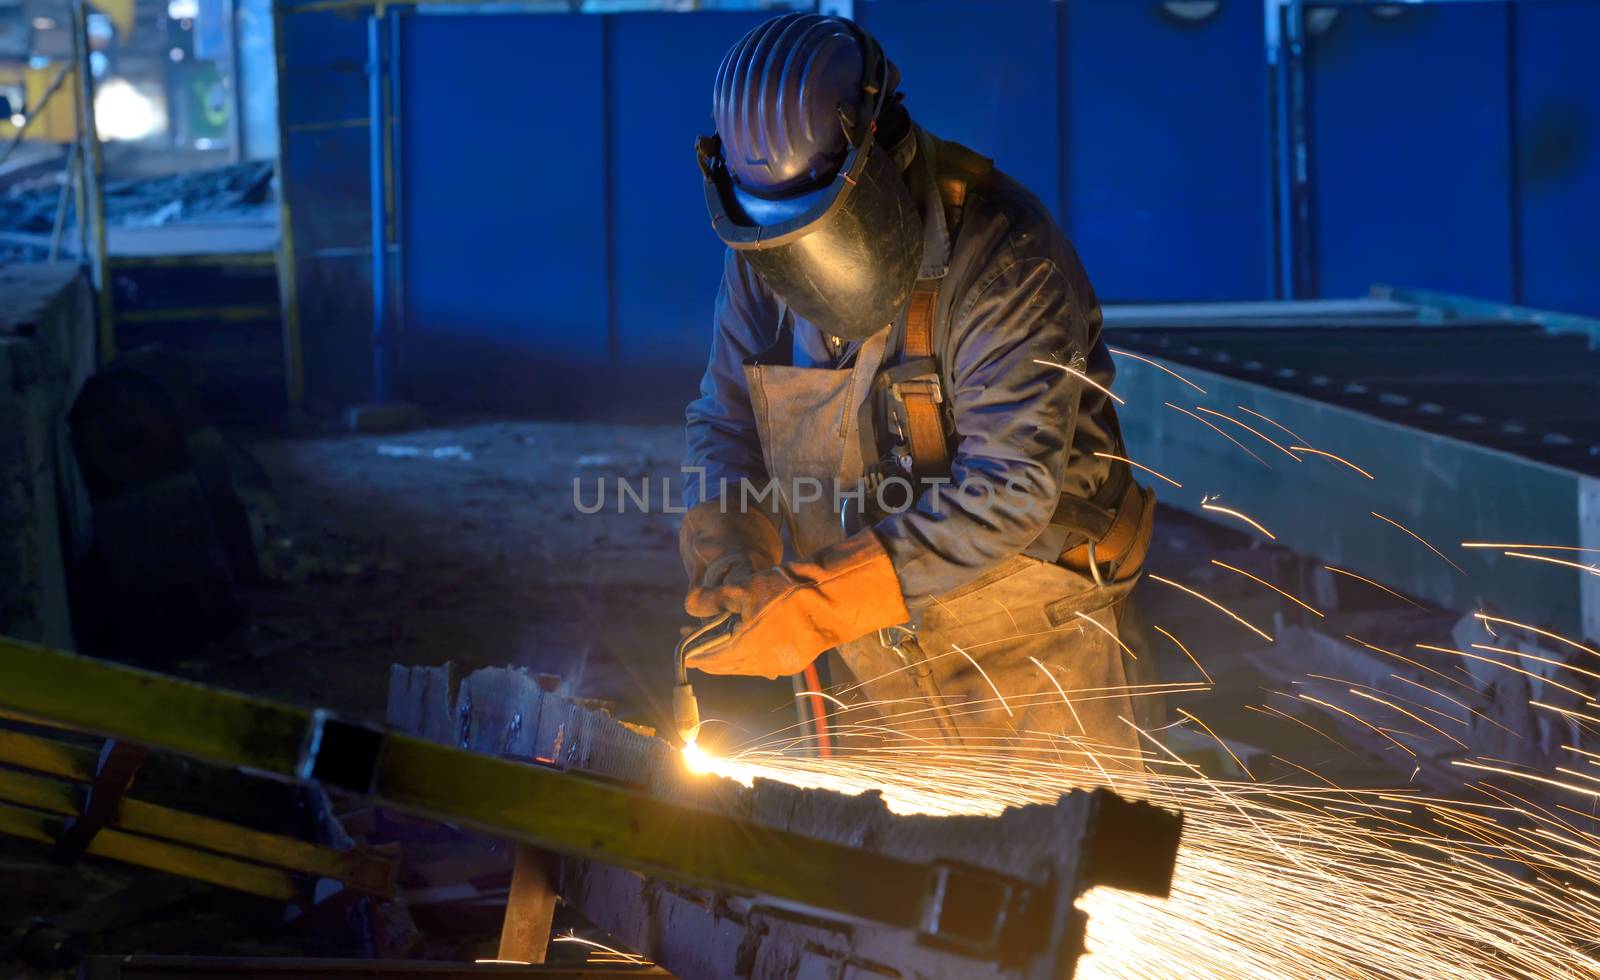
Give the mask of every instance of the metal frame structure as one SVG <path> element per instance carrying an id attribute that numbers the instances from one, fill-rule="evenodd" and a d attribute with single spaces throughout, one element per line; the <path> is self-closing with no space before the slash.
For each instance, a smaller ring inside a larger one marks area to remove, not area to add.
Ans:
<path id="1" fill-rule="evenodd" d="M 1170 363 L 1205 395 L 1161 371 L 1134 364 L 1119 372 L 1117 390 L 1128 406 L 1118 414 L 1132 456 L 1185 485 L 1162 498 L 1205 519 L 1201 495 L 1216 495 L 1251 514 L 1286 546 L 1454 610 L 1470 613 L 1488 601 L 1569 636 L 1600 636 L 1600 576 L 1513 568 L 1494 550 L 1457 548 L 1467 535 L 1494 535 L 1494 539 L 1600 548 L 1600 462 L 1592 453 L 1593 427 L 1578 440 L 1539 427 L 1539 418 L 1484 419 L 1470 405 L 1452 404 L 1448 393 L 1513 382 L 1538 390 L 1538 376 L 1509 378 L 1502 364 L 1471 355 L 1483 345 L 1504 351 L 1502 335 L 1521 339 L 1524 359 L 1542 356 L 1532 346 L 1542 336 L 1578 351 L 1600 351 L 1600 321 L 1419 291 L 1377 286 L 1374 300 L 1108 308 L 1106 341 Z M 1430 373 L 1418 374 L 1413 392 L 1392 391 L 1354 367 L 1341 374 L 1339 351 L 1363 330 L 1385 331 L 1391 360 L 1394 346 L 1455 352 L 1429 394 Z M 1276 450 L 1222 421 L 1221 426 L 1262 452 L 1256 461 L 1197 420 L 1178 414 L 1197 403 L 1252 424 L 1237 411 L 1262 415 L 1316 447 L 1370 471 L 1370 479 L 1323 458 L 1288 463 Z M 1458 570 L 1377 517 L 1380 513 L 1444 549 Z M 1574 361 L 1562 383 L 1571 386 L 1581 366 Z"/>
<path id="2" fill-rule="evenodd" d="M 366 894 L 391 898 L 395 892 L 395 861 L 364 850 L 341 851 L 122 796 L 140 758 L 124 756 L 119 786 L 107 785 L 106 774 L 117 767 L 108 764 L 125 746 L 114 742 L 97 752 L 90 748 L 0 728 L 0 833 L 54 847 L 56 859 L 66 863 L 84 854 L 116 860 L 282 901 L 299 902 L 311 898 L 312 890 L 298 876 L 336 880 Z"/>

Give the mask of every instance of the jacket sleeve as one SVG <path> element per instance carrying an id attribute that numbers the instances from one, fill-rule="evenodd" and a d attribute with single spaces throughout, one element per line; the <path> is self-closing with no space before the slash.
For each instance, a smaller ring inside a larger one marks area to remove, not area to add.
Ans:
<path id="1" fill-rule="evenodd" d="M 744 361 L 775 343 L 780 312 L 774 299 L 762 288 L 749 266 L 729 249 L 726 255 L 723 278 L 716 301 L 710 358 L 700 384 L 700 395 L 686 408 L 686 436 L 684 505 L 691 508 L 705 499 L 717 499 L 724 480 L 729 487 L 743 479 L 762 482 L 767 478 L 743 366 Z"/>
<path id="2" fill-rule="evenodd" d="M 951 332 L 944 354 L 958 440 L 952 457 L 951 482 L 923 487 L 914 507 L 880 520 L 875 529 L 894 563 L 908 604 L 960 586 L 1025 549 L 1044 530 L 1055 508 L 1069 462 L 1081 401 L 1105 397 L 1059 364 L 1090 374 L 1092 360 L 1105 372 L 1103 384 L 1110 384 L 1108 358 L 1090 348 L 1098 334 L 1098 310 L 1085 284 L 1086 304 L 1062 269 L 1052 259 L 1033 257 L 1008 264 L 969 291 L 950 309 Z"/>

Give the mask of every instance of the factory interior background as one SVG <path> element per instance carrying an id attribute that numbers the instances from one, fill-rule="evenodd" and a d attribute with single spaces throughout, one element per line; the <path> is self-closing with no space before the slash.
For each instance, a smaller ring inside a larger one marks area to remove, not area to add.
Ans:
<path id="1" fill-rule="evenodd" d="M 0 976 L 307 976 L 339 959 L 517 976 L 1040 976 L 1033 963 L 901 938 L 873 916 L 695 855 L 616 856 L 540 815 L 571 807 L 574 824 L 610 826 L 609 794 L 629 794 L 635 820 L 676 833 L 656 803 L 688 805 L 680 781 L 720 779 L 742 796 L 720 841 L 765 842 L 757 777 L 812 788 L 785 811 L 857 813 L 827 794 L 881 790 L 889 810 L 841 846 L 1020 869 L 1113 845 L 1000 822 L 968 836 L 1017 838 L 982 855 L 896 852 L 906 813 L 987 814 L 1098 784 L 1186 815 L 1168 896 L 1139 895 L 1137 872 L 1086 891 L 1087 938 L 1058 923 L 1015 947 L 1091 976 L 1594 976 L 1600 965 L 1600 124 L 1598 0 L 834 0 L 377 0 L 0 0 L 0 931 Z M 709 132 L 716 66 L 743 34 L 792 9 L 852 18 L 883 45 L 915 124 L 979 152 L 1033 193 L 1072 243 L 1100 300 L 1126 454 L 1156 498 L 1153 535 L 1136 589 L 1144 775 L 1085 767 L 1072 746 L 1036 732 L 959 754 L 913 737 L 854 762 L 822 733 L 848 731 L 845 684 L 696 674 L 705 773 L 682 773 L 674 736 L 674 651 L 689 624 L 679 544 L 685 412 L 707 363 L 725 247 L 710 223 L 694 139 Z M 589 781 L 491 813 L 468 765 L 409 804 L 183 737 L 150 733 L 221 730 L 222 701 L 134 712 L 142 682 L 113 670 L 54 703 L 45 647 L 517 760 L 516 769 Z"/>

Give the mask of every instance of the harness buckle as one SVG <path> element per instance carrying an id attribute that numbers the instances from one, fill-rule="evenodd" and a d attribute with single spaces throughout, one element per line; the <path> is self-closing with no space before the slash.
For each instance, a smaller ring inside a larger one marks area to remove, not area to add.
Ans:
<path id="1" fill-rule="evenodd" d="M 941 404 L 943 400 L 939 376 L 935 371 L 906 379 L 892 382 L 890 386 L 891 393 L 896 400 L 902 403 L 907 394 L 929 397 L 934 404 Z"/>

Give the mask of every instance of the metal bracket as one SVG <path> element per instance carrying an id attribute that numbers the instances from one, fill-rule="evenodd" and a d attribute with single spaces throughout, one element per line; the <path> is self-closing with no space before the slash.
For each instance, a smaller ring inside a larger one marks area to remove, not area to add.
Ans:
<path id="1" fill-rule="evenodd" d="M 930 887 L 925 903 L 917 941 L 971 957 L 1006 961 L 1008 951 L 1019 954 L 1042 947 L 1052 889 L 955 861 L 935 861 Z"/>
<path id="2" fill-rule="evenodd" d="M 51 854 L 52 862 L 65 865 L 73 864 L 82 856 L 98 832 L 116 819 L 123 796 L 130 787 L 147 754 L 144 747 L 108 739 L 102 746 L 94 775 L 85 797 L 81 813 L 66 823 Z"/>

